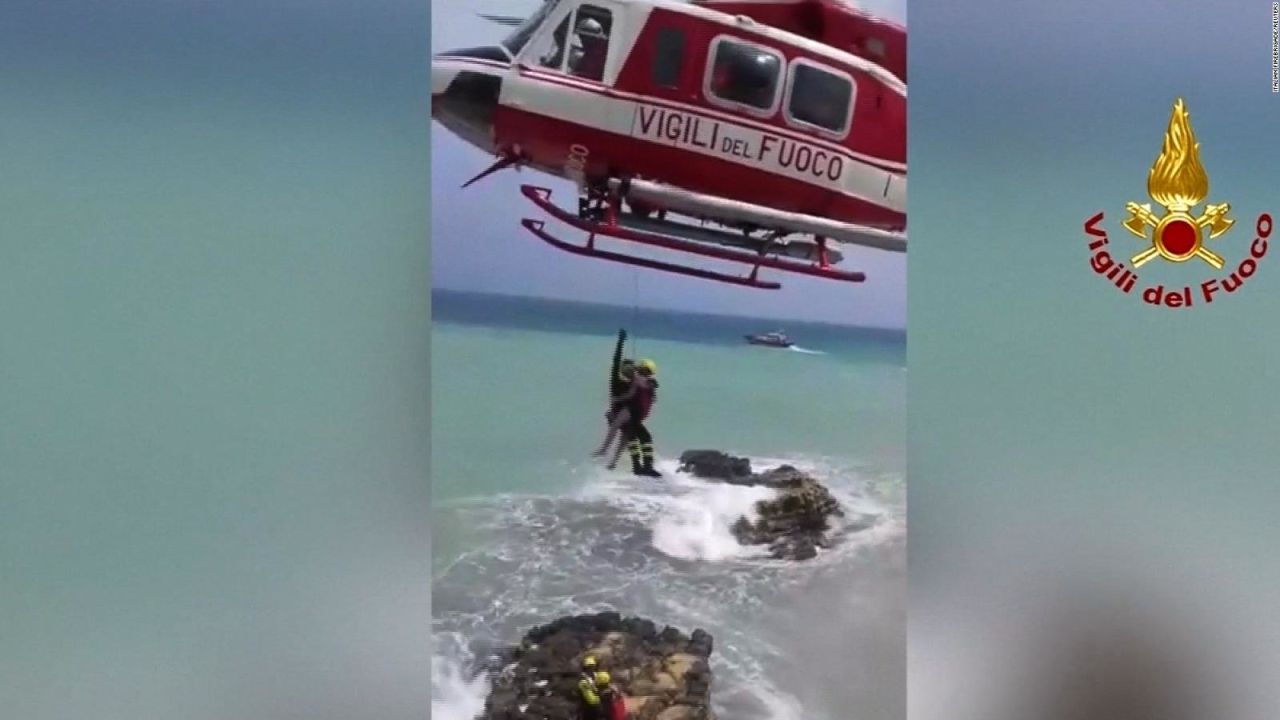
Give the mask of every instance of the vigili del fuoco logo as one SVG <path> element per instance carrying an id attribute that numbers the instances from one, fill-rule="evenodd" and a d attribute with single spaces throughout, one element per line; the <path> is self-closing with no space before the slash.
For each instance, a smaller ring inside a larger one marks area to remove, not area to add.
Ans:
<path id="1" fill-rule="evenodd" d="M 1229 233 L 1237 221 L 1230 216 L 1231 206 L 1229 202 L 1207 203 L 1198 214 L 1194 209 L 1209 196 L 1209 179 L 1199 157 L 1199 148 L 1182 98 L 1175 102 L 1161 151 L 1150 170 L 1147 182 L 1148 196 L 1161 207 L 1155 210 L 1150 203 L 1127 202 L 1125 208 L 1130 216 L 1121 223 L 1124 229 L 1141 239 L 1146 246 L 1128 258 L 1129 267 L 1112 255 L 1126 252 L 1112 247 L 1103 225 L 1104 213 L 1100 211 L 1084 223 L 1092 269 L 1124 294 L 1132 294 L 1139 285 L 1138 270 L 1156 259 L 1178 264 L 1189 262 L 1203 263 L 1215 272 L 1196 285 L 1143 284 L 1138 294 L 1146 304 L 1173 309 L 1211 303 L 1220 296 L 1237 292 L 1256 271 L 1269 246 L 1267 240 L 1272 230 L 1272 215 L 1264 212 L 1257 217 L 1251 245 L 1231 241 L 1245 233 Z M 1241 258 L 1227 274 L 1221 273 L 1228 263 L 1224 256 Z M 1210 240 L 1221 253 L 1205 245 Z"/>

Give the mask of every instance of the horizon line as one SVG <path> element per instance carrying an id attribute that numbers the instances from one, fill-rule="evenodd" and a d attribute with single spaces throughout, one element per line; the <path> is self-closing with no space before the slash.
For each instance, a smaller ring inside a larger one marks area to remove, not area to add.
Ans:
<path id="1" fill-rule="evenodd" d="M 907 331 L 906 327 L 850 324 L 800 318 L 761 317 L 753 315 L 699 311 L 686 311 L 669 308 L 646 306 L 630 306 L 604 302 L 481 290 L 438 286 L 431 287 L 432 296 L 438 292 L 465 295 L 500 298 L 511 300 L 529 300 L 632 311 L 636 310 L 711 318 L 779 322 L 793 322 L 816 326 L 894 334 L 906 336 Z"/>

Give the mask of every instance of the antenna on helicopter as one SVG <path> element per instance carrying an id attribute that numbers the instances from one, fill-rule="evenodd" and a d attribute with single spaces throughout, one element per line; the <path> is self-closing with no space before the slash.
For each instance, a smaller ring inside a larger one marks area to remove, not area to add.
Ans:
<path id="1" fill-rule="evenodd" d="M 477 13 L 478 16 L 491 22 L 501 25 L 511 27 L 517 27 L 523 24 L 529 18 L 526 16 L 519 16 L 501 15 L 485 13 Z M 543 4 L 551 0 L 543 0 Z"/>
<path id="2" fill-rule="evenodd" d="M 522 24 L 526 18 L 522 17 L 497 15 L 477 13 L 479 17 L 503 26 L 516 27 Z"/>

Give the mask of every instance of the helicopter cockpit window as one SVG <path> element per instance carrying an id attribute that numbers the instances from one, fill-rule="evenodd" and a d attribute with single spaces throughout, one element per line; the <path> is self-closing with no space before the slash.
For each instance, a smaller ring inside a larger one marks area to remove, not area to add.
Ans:
<path id="1" fill-rule="evenodd" d="M 608 58 L 609 43 L 612 29 L 612 16 L 609 10 L 589 4 L 583 4 L 576 11 L 574 23 L 575 31 L 569 57 L 568 72 L 575 76 L 594 81 L 601 81 L 604 76 L 605 65 Z"/>
<path id="2" fill-rule="evenodd" d="M 848 129 L 854 93 L 854 85 L 851 77 L 802 61 L 797 61 L 791 67 L 790 89 L 786 105 L 786 116 L 790 121 L 814 127 L 835 135 L 844 135 Z"/>
<path id="3" fill-rule="evenodd" d="M 596 81 L 603 79 L 612 27 L 612 15 L 608 10 L 589 4 L 584 4 L 563 18 L 550 35 L 545 35 L 530 49 L 531 56 L 539 66 Z"/>
<path id="4" fill-rule="evenodd" d="M 769 113 L 774 109 L 782 74 L 784 61 L 782 57 L 774 52 L 761 47 L 722 37 L 713 44 L 712 59 L 708 69 L 707 87 L 710 99 Z"/>
<path id="5" fill-rule="evenodd" d="M 567 39 L 573 17 L 571 13 L 561 21 L 549 37 L 545 36 L 536 43 L 534 47 L 537 64 L 542 67 L 557 70 L 562 70 L 566 53 Z"/>
<path id="6" fill-rule="evenodd" d="M 528 18 L 500 43 L 515 57 L 526 46 L 531 38 L 559 3 L 554 0 L 548 0 L 532 15 Z"/>

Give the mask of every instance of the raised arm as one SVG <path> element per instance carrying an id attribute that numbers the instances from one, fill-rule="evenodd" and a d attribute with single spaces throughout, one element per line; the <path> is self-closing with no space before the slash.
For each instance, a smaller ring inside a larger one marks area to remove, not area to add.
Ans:
<path id="1" fill-rule="evenodd" d="M 621 328 L 618 332 L 617 340 L 612 358 L 609 379 L 610 394 L 612 392 L 620 372 L 621 361 L 626 337 L 626 330 Z"/>

